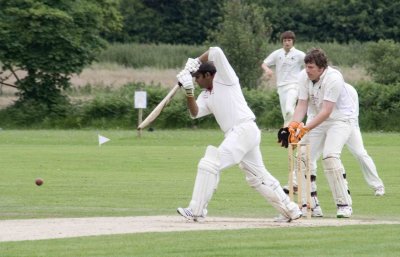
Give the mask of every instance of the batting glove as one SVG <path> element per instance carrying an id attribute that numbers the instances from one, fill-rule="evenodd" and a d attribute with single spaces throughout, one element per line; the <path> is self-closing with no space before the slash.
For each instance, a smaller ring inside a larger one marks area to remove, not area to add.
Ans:
<path id="1" fill-rule="evenodd" d="M 179 83 L 185 90 L 186 94 L 186 96 L 191 97 L 195 96 L 194 95 L 194 88 L 193 79 L 189 71 L 185 70 L 182 70 L 177 76 Z"/>
<path id="2" fill-rule="evenodd" d="M 198 57 L 194 59 L 189 57 L 187 61 L 184 69 L 190 72 L 191 73 L 196 72 L 199 68 L 201 64 L 201 62 Z"/>

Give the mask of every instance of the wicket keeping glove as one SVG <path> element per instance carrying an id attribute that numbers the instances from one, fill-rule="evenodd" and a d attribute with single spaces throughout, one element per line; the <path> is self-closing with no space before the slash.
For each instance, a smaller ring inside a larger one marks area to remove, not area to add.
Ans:
<path id="1" fill-rule="evenodd" d="M 194 59 L 192 58 L 188 58 L 188 59 L 185 66 L 184 70 L 186 70 L 190 72 L 191 73 L 192 73 L 196 72 L 199 68 L 201 64 L 201 62 L 198 57 Z"/>
<path id="2" fill-rule="evenodd" d="M 195 96 L 194 95 L 194 88 L 193 79 L 189 71 L 185 70 L 182 70 L 177 76 L 178 81 L 179 83 L 184 89 L 186 93 L 186 96 L 191 97 Z"/>
<path id="3" fill-rule="evenodd" d="M 299 140 L 298 140 L 296 136 L 297 128 L 299 127 L 300 123 L 295 121 L 294 121 L 290 122 L 290 123 L 288 127 L 289 135 L 289 143 L 298 143 Z"/>
<path id="4" fill-rule="evenodd" d="M 300 123 L 300 124 L 297 129 L 296 132 L 296 137 L 299 142 L 302 138 L 303 138 L 305 134 L 309 132 L 309 129 L 306 127 L 305 127 L 304 123 Z"/>
<path id="5" fill-rule="evenodd" d="M 283 127 L 285 128 L 281 128 L 278 132 L 278 143 L 280 143 L 282 148 L 283 147 L 288 148 L 289 142 L 289 135 L 290 135 L 288 127 Z"/>

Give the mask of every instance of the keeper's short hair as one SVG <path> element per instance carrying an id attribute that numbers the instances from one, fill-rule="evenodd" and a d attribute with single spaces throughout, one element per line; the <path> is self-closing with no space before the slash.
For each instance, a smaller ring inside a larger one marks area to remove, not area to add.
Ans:
<path id="1" fill-rule="evenodd" d="M 328 60 L 327 56 L 324 51 L 320 48 L 311 48 L 307 53 L 304 59 L 304 63 L 306 64 L 310 63 L 314 63 L 320 68 L 327 68 L 328 66 Z"/>

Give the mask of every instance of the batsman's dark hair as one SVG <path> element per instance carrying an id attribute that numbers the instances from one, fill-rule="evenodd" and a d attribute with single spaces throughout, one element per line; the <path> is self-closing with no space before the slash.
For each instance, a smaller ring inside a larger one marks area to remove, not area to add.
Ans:
<path id="1" fill-rule="evenodd" d="M 285 39 L 292 39 L 293 41 L 293 45 L 295 42 L 296 37 L 294 32 L 290 31 L 286 31 L 282 33 L 281 34 L 280 38 L 281 42 Z"/>
<path id="2" fill-rule="evenodd" d="M 198 74 L 202 74 L 204 76 L 206 73 L 210 73 L 210 75 L 214 75 L 216 72 L 216 68 L 213 62 L 212 61 L 208 61 L 206 62 L 201 64 L 198 70 L 194 73 L 192 73 L 193 78 L 194 77 L 200 75 Z"/>
<path id="3" fill-rule="evenodd" d="M 327 68 L 328 66 L 328 59 L 325 53 L 322 49 L 318 48 L 311 48 L 307 53 L 304 59 L 305 64 L 311 63 L 315 63 L 319 68 Z"/>

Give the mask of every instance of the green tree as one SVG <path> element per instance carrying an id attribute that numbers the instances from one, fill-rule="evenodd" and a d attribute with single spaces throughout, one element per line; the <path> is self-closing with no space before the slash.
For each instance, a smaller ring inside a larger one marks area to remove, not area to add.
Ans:
<path id="1" fill-rule="evenodd" d="M 4 84 L 5 74 L 12 74 L 16 81 L 14 85 L 19 91 L 19 99 L 17 103 L 32 102 L 41 103 L 48 111 L 57 111 L 56 105 L 66 100 L 61 92 L 70 86 L 69 79 L 73 73 L 80 73 L 84 67 L 92 62 L 99 51 L 106 46 L 106 41 L 101 37 L 121 28 L 121 18 L 117 10 L 117 2 L 112 0 L 61 0 L 57 1 L 49 0 L 0 0 L 0 61 L 3 65 L 0 82 Z M 24 75 L 18 76 L 15 70 L 22 70 Z"/>
<path id="2" fill-rule="evenodd" d="M 233 0 L 226 3 L 223 10 L 223 20 L 219 25 L 216 31 L 212 32 L 210 37 L 210 41 L 214 42 L 223 48 L 230 61 L 241 81 L 242 86 L 250 88 L 257 88 L 259 84 L 258 81 L 262 74 L 262 70 L 260 67 L 263 58 L 261 57 L 264 52 L 265 46 L 270 36 L 271 30 L 269 21 L 264 18 L 264 9 L 258 6 L 251 4 L 244 4 L 239 0 Z"/>
<path id="3" fill-rule="evenodd" d="M 376 43 L 369 43 L 366 49 L 367 69 L 368 73 L 372 75 L 374 81 L 383 84 L 394 84 L 400 82 L 399 69 L 400 71 L 400 43 L 397 43 L 392 40 L 381 40 Z"/>
<path id="4" fill-rule="evenodd" d="M 292 30 L 296 33 L 296 37 L 301 41 L 335 42 L 344 43 L 355 41 L 365 42 L 370 41 L 377 41 L 380 39 L 392 39 L 396 41 L 400 41 L 400 19 L 398 19 L 400 12 L 400 2 L 389 0 L 338 0 L 334 1 L 328 0 L 289 0 L 285 1 L 267 0 L 242 0 L 248 3 L 253 3 L 266 8 L 266 14 L 272 24 L 273 30 L 271 40 L 277 41 L 281 32 L 287 30 Z"/>
<path id="5" fill-rule="evenodd" d="M 221 5 L 227 0 L 176 0 L 172 1 L 168 0 L 121 0 L 120 6 L 120 10 L 124 18 L 124 27 L 122 32 L 112 38 L 112 40 L 126 42 L 149 43 L 186 44 L 202 44 L 206 39 L 208 35 L 208 30 L 216 27 L 221 13 Z"/>

